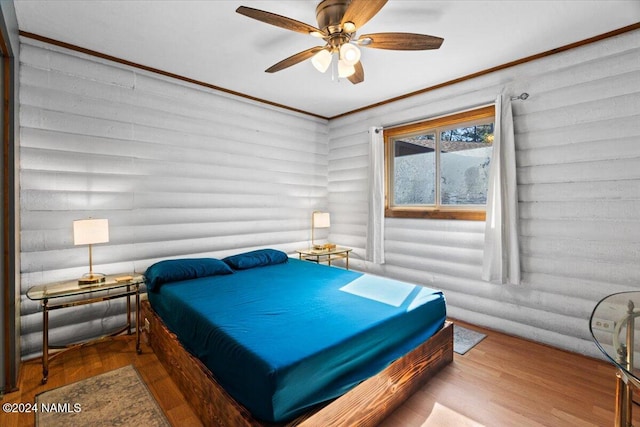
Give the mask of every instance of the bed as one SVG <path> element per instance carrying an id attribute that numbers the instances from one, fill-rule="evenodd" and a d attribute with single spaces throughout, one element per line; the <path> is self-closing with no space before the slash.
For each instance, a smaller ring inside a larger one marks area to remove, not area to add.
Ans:
<path id="1" fill-rule="evenodd" d="M 375 425 L 438 369 L 452 360 L 452 328 L 446 321 L 445 297 L 439 291 L 406 283 L 289 258 L 280 251 L 266 249 L 237 255 L 221 261 L 212 258 L 162 261 L 147 269 L 148 302 L 143 303 L 143 314 L 148 324 L 149 343 L 206 425 L 248 426 L 263 425 Z"/>

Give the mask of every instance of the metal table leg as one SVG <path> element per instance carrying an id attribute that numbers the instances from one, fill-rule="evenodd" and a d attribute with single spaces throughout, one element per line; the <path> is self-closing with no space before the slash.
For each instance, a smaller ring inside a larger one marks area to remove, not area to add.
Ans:
<path id="1" fill-rule="evenodd" d="M 42 384 L 46 384 L 48 380 L 48 328 L 49 330 L 48 321 L 48 299 L 44 299 L 42 302 L 43 312 L 43 351 L 42 355 L 43 373 Z"/>
<path id="2" fill-rule="evenodd" d="M 127 323 L 128 327 L 127 332 L 128 335 L 131 335 L 131 328 L 132 324 L 131 319 L 131 296 L 127 294 L 127 300 L 126 304 L 127 308 L 126 307 L 127 313 Z M 127 291 L 129 294 L 130 290 L 130 285 L 127 285 Z"/>
<path id="3" fill-rule="evenodd" d="M 135 304 L 136 306 L 136 319 L 135 317 L 136 325 L 136 350 L 137 354 L 141 354 L 142 352 L 140 345 L 140 327 L 141 329 L 140 320 L 140 288 L 139 284 L 136 284 Z"/>

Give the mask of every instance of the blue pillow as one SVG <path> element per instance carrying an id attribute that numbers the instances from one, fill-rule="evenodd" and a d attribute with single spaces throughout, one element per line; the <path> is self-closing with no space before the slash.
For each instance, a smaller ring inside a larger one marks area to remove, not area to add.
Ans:
<path id="1" fill-rule="evenodd" d="M 229 266 L 220 260 L 213 258 L 193 258 L 191 259 L 185 259 L 163 260 L 152 265 L 145 271 L 146 285 L 149 290 L 156 290 L 164 283 L 188 280 L 202 277 L 218 275 L 232 274 L 233 272 Z"/>
<path id="2" fill-rule="evenodd" d="M 235 270 L 242 270 L 257 267 L 278 264 L 287 262 L 288 258 L 287 254 L 281 251 L 273 249 L 261 249 L 227 257 L 222 260 Z"/>

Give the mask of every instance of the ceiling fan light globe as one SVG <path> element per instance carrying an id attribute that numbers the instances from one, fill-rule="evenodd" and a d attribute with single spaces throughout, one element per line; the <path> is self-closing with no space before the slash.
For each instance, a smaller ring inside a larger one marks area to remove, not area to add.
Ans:
<path id="1" fill-rule="evenodd" d="M 344 43 L 340 48 L 340 57 L 341 61 L 343 61 L 347 64 L 351 66 L 355 65 L 360 59 L 361 53 L 359 48 L 353 44 L 349 43 Z"/>
<path id="2" fill-rule="evenodd" d="M 311 59 L 312 64 L 316 69 L 322 73 L 326 72 L 330 65 L 332 60 L 332 56 L 330 52 L 326 50 L 322 50 L 314 55 Z"/>
<path id="3" fill-rule="evenodd" d="M 356 70 L 355 69 L 354 65 L 349 64 L 344 61 L 342 59 L 338 61 L 338 76 L 341 78 L 346 78 L 354 74 Z"/>
<path id="4" fill-rule="evenodd" d="M 343 30 L 348 33 L 352 33 L 355 32 L 356 28 L 356 26 L 353 22 L 349 21 L 347 22 L 345 22 L 343 26 Z"/>

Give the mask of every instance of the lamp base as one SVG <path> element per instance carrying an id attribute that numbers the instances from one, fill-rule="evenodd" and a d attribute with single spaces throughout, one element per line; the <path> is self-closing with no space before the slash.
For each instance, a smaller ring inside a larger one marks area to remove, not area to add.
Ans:
<path id="1" fill-rule="evenodd" d="M 88 273 L 84 275 L 78 280 L 78 285 L 94 285 L 96 284 L 105 282 L 106 278 L 105 274 L 99 273 Z"/>

